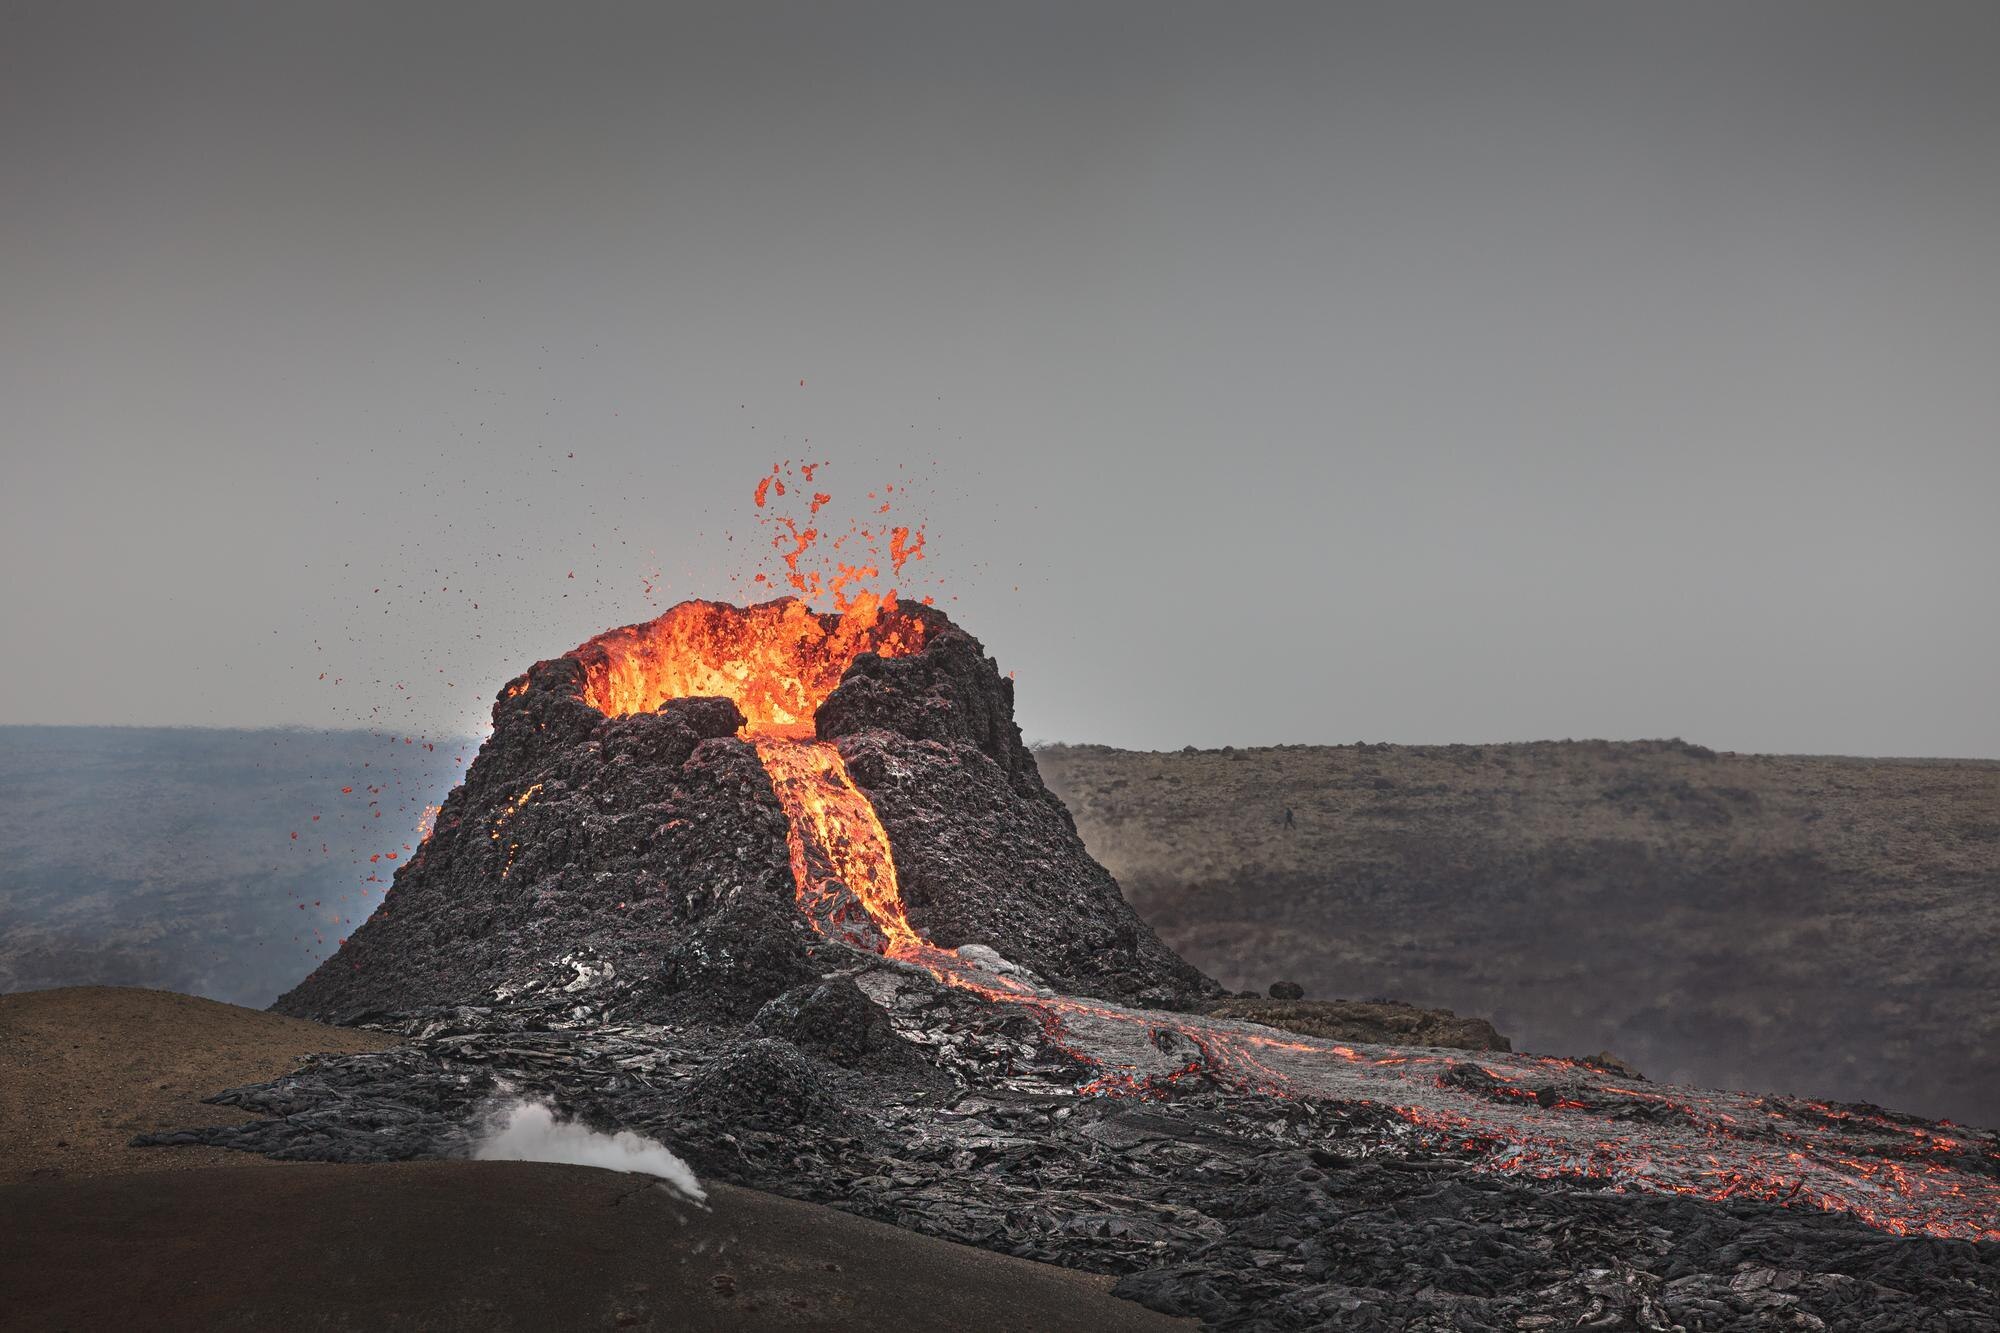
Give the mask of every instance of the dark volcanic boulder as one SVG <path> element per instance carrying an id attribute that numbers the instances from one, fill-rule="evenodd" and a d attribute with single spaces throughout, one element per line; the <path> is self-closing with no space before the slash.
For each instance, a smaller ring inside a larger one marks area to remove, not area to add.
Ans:
<path id="1" fill-rule="evenodd" d="M 688 996 L 689 1008 L 715 1016 L 745 1016 L 789 989 L 819 975 L 821 970 L 810 954 L 815 939 L 791 902 L 778 903 L 761 894 L 739 894 L 668 943 L 660 980 L 667 991 Z"/>
<path id="2" fill-rule="evenodd" d="M 839 1114 L 839 1102 L 821 1073 L 790 1043 L 776 1038 L 755 1038 L 742 1043 L 700 1071 L 687 1088 L 680 1107 L 684 1116 L 726 1132 L 747 1125 L 770 1130 L 828 1122 Z"/>
<path id="3" fill-rule="evenodd" d="M 871 730 L 890 731 L 906 740 L 939 742 L 948 746 L 971 746 L 992 761 L 1024 792 L 1045 792 L 1034 762 L 1013 719 L 1013 682 L 1001 675 L 978 641 L 932 612 L 944 627 L 933 631 L 922 653 L 889 659 L 869 653 L 857 658 L 839 686 L 829 695 L 816 714 L 817 735 L 827 741 Z"/>
<path id="4" fill-rule="evenodd" d="M 400 868 L 380 909 L 274 1009 L 335 1022 L 372 1012 L 563 995 L 605 1011 L 745 1017 L 774 996 L 838 966 L 839 947 L 814 935 L 797 907 L 786 814 L 732 698 L 672 697 L 655 710 L 609 716 L 588 700 L 606 698 L 605 682 L 658 648 L 637 625 L 535 666 L 505 687 L 493 706 L 494 729 L 420 850 Z M 699 604 L 677 624 L 781 625 L 812 640 L 811 666 L 832 684 L 814 716 L 820 742 L 835 745 L 887 831 L 910 924 L 935 945 L 985 944 L 1065 990 L 1184 1008 L 1216 993 L 1216 986 L 1159 943 L 1085 849 L 1065 808 L 1046 788 L 1012 718 L 1012 687 L 976 641 L 930 607 L 899 610 L 894 657 L 860 650 L 835 677 L 816 633 L 840 642 L 840 618 Z M 741 658 L 726 658 L 697 678 L 722 689 L 741 676 Z"/>
<path id="5" fill-rule="evenodd" d="M 752 1025 L 758 1033 L 792 1042 L 797 1048 L 850 1068 L 864 1062 L 868 1057 L 894 1049 L 902 1040 L 893 1033 L 886 1010 L 865 994 L 852 978 L 842 976 L 799 987 L 773 998 L 758 1011 Z"/>

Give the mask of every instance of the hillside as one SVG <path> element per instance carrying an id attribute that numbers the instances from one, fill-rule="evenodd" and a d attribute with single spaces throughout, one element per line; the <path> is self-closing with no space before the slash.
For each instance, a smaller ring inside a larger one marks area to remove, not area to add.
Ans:
<path id="1" fill-rule="evenodd" d="M 1979 1124 L 2000 1122 L 2000 792 L 2000 763 L 1719 754 L 1679 742 L 1581 742 L 1435 747 L 1372 745 L 1156 753 L 1055 745 L 1036 754 L 1047 784 L 1068 802 L 1088 845 L 1166 942 L 1229 987 L 1260 989 L 1281 976 L 1322 997 L 1388 997 L 1490 1018 L 1521 1049 L 1575 1054 L 1610 1049 L 1655 1078 L 1875 1102 Z"/>

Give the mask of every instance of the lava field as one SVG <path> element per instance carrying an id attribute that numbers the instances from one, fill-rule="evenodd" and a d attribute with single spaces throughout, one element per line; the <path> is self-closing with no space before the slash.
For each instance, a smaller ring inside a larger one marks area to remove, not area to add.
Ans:
<path id="1" fill-rule="evenodd" d="M 320 1058 L 281 1080 L 217 1096 L 268 1118 L 147 1140 L 214 1143 L 291 1159 L 377 1161 L 465 1154 L 486 1107 L 502 1095 L 538 1095 L 588 1124 L 660 1137 L 706 1176 L 821 1202 L 943 1238 L 1119 1276 L 1121 1295 L 1222 1328 L 1486 1329 L 1683 1328 L 1967 1329 L 2000 1327 L 2000 1137 L 1873 1108 L 1653 1084 L 1592 1063 L 1525 1054 L 1345 1044 L 1210 1015 L 1221 989 L 1161 944 L 1086 851 L 1014 727 L 1012 686 L 977 642 L 938 611 L 865 595 L 826 615 L 788 598 L 747 608 L 693 601 L 535 666 L 500 691 L 491 737 L 374 916 L 276 1009 L 402 1034 L 396 1050 Z"/>

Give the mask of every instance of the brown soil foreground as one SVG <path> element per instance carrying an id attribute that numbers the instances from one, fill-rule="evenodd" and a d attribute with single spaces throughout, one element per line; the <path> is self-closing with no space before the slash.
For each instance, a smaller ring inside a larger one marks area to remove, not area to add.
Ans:
<path id="1" fill-rule="evenodd" d="M 304 1164 L 282 1170 L 236 1167 L 0 1186 L 0 1287 L 9 1293 L 0 1324 L 11 1329 L 638 1329 L 1167 1329 L 1187 1326 L 1107 1295 L 1108 1280 L 936 1241 L 819 1206 L 713 1185 L 708 1212 L 681 1201 L 649 1177 L 533 1162 L 416 1162 L 362 1167 Z"/>
<path id="2" fill-rule="evenodd" d="M 129 1139 L 141 1132 L 233 1123 L 253 1117 L 236 1109 L 204 1105 L 200 1099 L 233 1086 L 267 1080 L 297 1067 L 310 1053 L 373 1051 L 395 1043 L 377 1033 L 336 1028 L 165 991 L 107 987 L 82 987 L 0 995 L 0 1182 L 56 1177 L 179 1170 L 208 1165 L 276 1164 L 227 1150 L 201 1147 L 131 1149 Z"/>
<path id="3" fill-rule="evenodd" d="M 0 1303 L 0 1329 L 769 1329 L 1168 1329 L 1188 1326 L 1108 1295 L 1111 1280 L 934 1240 L 823 1207 L 708 1182 L 710 1209 L 695 1208 L 645 1176 L 536 1162 L 421 1162 L 366 1166 L 283 1164 L 220 1150 L 125 1147 L 132 1133 L 237 1113 L 199 1104 L 201 1095 L 278 1074 L 312 1051 L 377 1048 L 381 1038 L 162 992 L 83 988 L 0 996 Z"/>

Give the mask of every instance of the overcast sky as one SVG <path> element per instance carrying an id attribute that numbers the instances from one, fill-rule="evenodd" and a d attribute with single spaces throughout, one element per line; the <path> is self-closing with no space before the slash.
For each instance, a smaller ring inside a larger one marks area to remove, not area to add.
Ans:
<path id="1" fill-rule="evenodd" d="M 2000 756 L 2000 5 L 1897 3 L 1170 5 L 541 6 L 0 4 L 0 616 L 7 642 L 0 722 L 378 725 L 435 735 L 473 731 L 508 675 L 687 595 L 732 596 L 754 563 L 751 485 L 777 459 L 819 457 L 843 506 L 894 479 L 929 523 L 923 583 L 1019 677 L 1020 720 L 1031 737 L 1139 745 L 1672 736 L 1740 750 Z"/>

